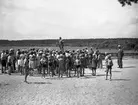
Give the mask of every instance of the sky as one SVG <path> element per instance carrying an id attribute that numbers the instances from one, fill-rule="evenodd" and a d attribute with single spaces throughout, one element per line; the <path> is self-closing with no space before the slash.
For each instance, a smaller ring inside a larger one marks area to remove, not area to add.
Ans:
<path id="1" fill-rule="evenodd" d="M 65 39 L 69 39 L 78 38 L 82 39 L 95 38 L 138 38 L 138 4 L 133 4 L 132 6 L 128 6 L 122 7 L 118 0 L 0 0 L 0 39 L 16 40 L 31 39 L 56 39 L 60 37 L 60 36 Z"/>

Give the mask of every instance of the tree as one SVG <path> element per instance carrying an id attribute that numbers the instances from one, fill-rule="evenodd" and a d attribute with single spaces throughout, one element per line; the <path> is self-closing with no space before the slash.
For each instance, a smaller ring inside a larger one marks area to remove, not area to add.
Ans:
<path id="1" fill-rule="evenodd" d="M 122 3 L 122 7 L 126 5 L 130 5 L 131 7 L 132 3 L 138 3 L 138 0 L 118 0 L 120 3 L 121 5 Z"/>

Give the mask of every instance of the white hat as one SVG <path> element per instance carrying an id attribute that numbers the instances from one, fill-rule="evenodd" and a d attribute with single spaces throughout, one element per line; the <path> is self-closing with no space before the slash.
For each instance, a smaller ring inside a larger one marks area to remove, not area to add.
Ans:
<path id="1" fill-rule="evenodd" d="M 119 49 L 121 46 L 122 45 L 118 45 Z"/>
<path id="2" fill-rule="evenodd" d="M 106 55 L 109 53 L 105 52 L 105 56 Z"/>
<path id="3" fill-rule="evenodd" d="M 40 51 L 38 52 L 41 54 L 44 52 Z"/>
<path id="4" fill-rule="evenodd" d="M 77 50 L 77 52 L 81 50 L 77 49 L 76 52 Z"/>
<path id="5" fill-rule="evenodd" d="M 110 57 L 111 57 L 111 54 L 107 55 Z"/>
<path id="6" fill-rule="evenodd" d="M 13 48 L 11 48 L 10 51 L 13 51 Z"/>

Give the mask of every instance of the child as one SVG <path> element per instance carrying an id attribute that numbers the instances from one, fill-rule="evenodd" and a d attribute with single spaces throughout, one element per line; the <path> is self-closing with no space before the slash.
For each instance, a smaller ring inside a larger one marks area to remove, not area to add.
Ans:
<path id="1" fill-rule="evenodd" d="M 105 52 L 105 69 L 106 67 L 105 73 L 107 70 L 108 57 L 109 56 L 107 52 Z"/>
<path id="2" fill-rule="evenodd" d="M 23 71 L 24 63 L 24 56 L 20 55 L 20 58 L 18 60 L 18 68 L 22 76 L 24 73 L 24 69 Z"/>
<path id="3" fill-rule="evenodd" d="M 2 72 L 2 73 L 6 73 L 6 66 L 7 58 L 5 50 L 3 50 L 3 52 L 1 54 L 1 66 L 2 70 L 1 68 Z M 4 71 L 3 69 L 4 67 Z"/>
<path id="4" fill-rule="evenodd" d="M 35 67 L 35 55 L 34 54 L 30 54 L 29 57 L 29 64 L 30 76 L 33 76 L 33 72 Z"/>
<path id="5" fill-rule="evenodd" d="M 96 76 L 97 63 L 97 56 L 95 52 L 93 55 L 92 62 L 92 66 L 91 64 L 92 70 L 92 75 L 95 76 Z"/>
<path id="6" fill-rule="evenodd" d="M 65 68 L 67 73 L 67 77 L 72 77 L 70 76 L 71 66 L 71 57 L 68 55 L 66 55 Z"/>
<path id="7" fill-rule="evenodd" d="M 43 73 L 42 75 L 45 79 L 45 70 L 47 69 L 48 71 L 48 59 L 47 59 L 45 54 L 42 54 L 42 58 L 41 58 L 40 62 L 42 66 L 42 69 Z"/>
<path id="8" fill-rule="evenodd" d="M 85 55 L 83 54 L 80 55 L 81 67 L 81 76 L 84 76 L 85 72 L 86 62 Z"/>
<path id="9" fill-rule="evenodd" d="M 112 70 L 113 62 L 111 56 L 111 54 L 109 54 L 107 60 L 107 64 L 106 77 L 106 81 L 108 78 L 108 72 L 110 72 L 110 79 L 111 81 L 112 74 Z"/>
<path id="10" fill-rule="evenodd" d="M 25 74 L 25 81 L 23 82 L 27 82 L 27 76 L 28 76 L 30 71 L 29 68 L 29 59 L 28 55 L 27 55 L 24 60 L 24 64 Z"/>
<path id="11" fill-rule="evenodd" d="M 80 75 L 80 70 L 81 62 L 79 56 L 77 56 L 75 60 L 75 65 L 77 73 L 77 76 L 79 79 Z"/>
<path id="12" fill-rule="evenodd" d="M 102 69 L 103 67 L 102 60 L 102 56 L 100 52 L 98 55 L 98 68 Z"/>
<path id="13" fill-rule="evenodd" d="M 11 73 L 13 66 L 13 58 L 12 54 L 13 56 L 12 52 L 10 52 L 8 58 L 7 62 L 8 64 L 8 74 L 11 75 Z"/>
<path id="14" fill-rule="evenodd" d="M 40 61 L 42 57 L 42 51 L 41 51 L 37 54 L 36 59 L 36 67 L 38 71 L 39 74 L 41 74 L 41 71 L 42 67 L 41 69 L 42 66 L 40 62 Z"/>
<path id="15" fill-rule="evenodd" d="M 63 54 L 59 54 L 61 55 L 58 57 L 59 69 L 58 67 L 59 72 L 58 70 L 59 76 L 59 77 L 63 77 L 63 73 L 65 68 L 64 67 L 64 63 L 65 65 L 64 60 Z"/>

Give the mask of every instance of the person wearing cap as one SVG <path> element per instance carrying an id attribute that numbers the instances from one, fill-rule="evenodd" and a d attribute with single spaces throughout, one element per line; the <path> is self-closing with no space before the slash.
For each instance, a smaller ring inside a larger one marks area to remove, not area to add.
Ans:
<path id="1" fill-rule="evenodd" d="M 121 46 L 122 45 L 118 45 L 118 51 L 117 56 L 118 60 L 117 58 L 118 66 L 118 68 L 123 68 L 123 61 L 122 61 L 124 54 L 124 52 Z"/>

